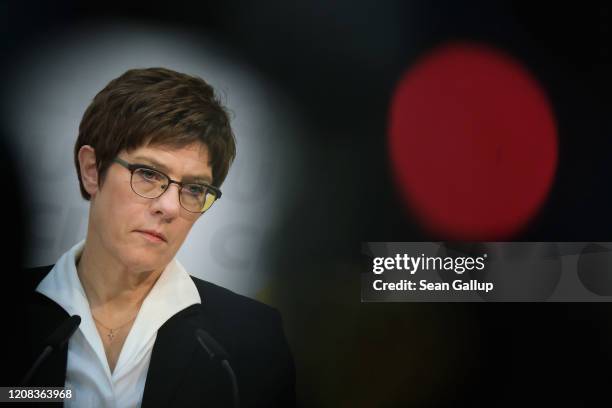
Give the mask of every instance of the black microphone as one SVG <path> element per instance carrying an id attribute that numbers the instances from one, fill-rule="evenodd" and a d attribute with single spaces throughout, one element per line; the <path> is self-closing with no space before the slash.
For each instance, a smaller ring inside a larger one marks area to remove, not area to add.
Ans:
<path id="1" fill-rule="evenodd" d="M 49 336 L 45 342 L 46 346 L 24 377 L 21 382 L 21 386 L 26 386 L 29 382 L 39 367 L 48 357 L 52 352 L 63 347 L 76 330 L 80 324 L 81 320 L 80 316 L 74 315 L 67 319 Z"/>
<path id="2" fill-rule="evenodd" d="M 195 333 L 197 340 L 213 361 L 219 361 L 222 366 L 228 374 L 232 385 L 233 403 L 234 408 L 238 408 L 240 407 L 238 386 L 234 371 L 228 361 L 229 357 L 227 353 L 223 348 L 209 333 L 202 329 L 197 329 Z"/>

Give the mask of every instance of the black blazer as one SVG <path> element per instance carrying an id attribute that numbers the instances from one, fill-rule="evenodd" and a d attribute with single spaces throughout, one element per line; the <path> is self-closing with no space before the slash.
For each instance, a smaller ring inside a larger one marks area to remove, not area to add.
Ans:
<path id="1" fill-rule="evenodd" d="M 236 375 L 240 396 L 241 407 L 295 407 L 295 372 L 293 360 L 283 330 L 280 314 L 273 308 L 192 276 L 203 304 L 193 305 L 172 316 L 158 331 L 147 375 L 142 402 L 142 407 L 232 407 L 231 383 L 226 373 L 218 362 L 212 361 L 196 340 L 195 330 L 201 327 L 222 345 L 229 355 L 229 361 Z M 27 342 L 30 353 L 29 366 L 42 350 L 44 341 L 68 316 L 67 312 L 50 299 L 33 290 L 51 269 L 53 265 L 29 269 L 26 273 L 31 279 L 32 296 L 28 304 L 29 330 Z M 52 355 L 40 368 L 29 386 L 63 386 L 65 381 L 67 358 L 67 345 Z"/>

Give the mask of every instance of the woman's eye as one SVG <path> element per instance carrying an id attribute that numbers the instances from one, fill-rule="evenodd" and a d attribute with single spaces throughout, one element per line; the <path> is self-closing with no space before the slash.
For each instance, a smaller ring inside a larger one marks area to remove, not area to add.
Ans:
<path id="1" fill-rule="evenodd" d="M 156 181 L 160 178 L 158 173 L 150 170 L 142 169 L 141 169 L 140 173 L 143 178 L 150 181 Z"/>
<path id="2" fill-rule="evenodd" d="M 195 196 L 199 196 L 204 194 L 205 189 L 201 186 L 195 185 L 190 185 L 187 187 L 187 191 L 191 194 Z"/>

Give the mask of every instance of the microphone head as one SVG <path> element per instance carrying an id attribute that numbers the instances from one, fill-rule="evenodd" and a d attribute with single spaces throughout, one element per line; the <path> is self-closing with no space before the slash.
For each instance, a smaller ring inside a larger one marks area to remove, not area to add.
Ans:
<path id="1" fill-rule="evenodd" d="M 196 338 L 203 348 L 208 354 L 211 359 L 221 361 L 230 359 L 227 353 L 223 348 L 209 333 L 202 329 L 197 329 L 195 332 Z"/>
<path id="2" fill-rule="evenodd" d="M 45 344 L 50 346 L 54 349 L 58 349 L 64 346 L 69 339 L 74 333 L 80 324 L 81 320 L 80 316 L 74 315 L 64 321 L 47 339 Z"/>

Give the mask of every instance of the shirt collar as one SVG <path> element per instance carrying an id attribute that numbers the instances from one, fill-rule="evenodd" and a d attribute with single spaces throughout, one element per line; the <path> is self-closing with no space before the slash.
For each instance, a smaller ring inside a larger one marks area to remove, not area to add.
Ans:
<path id="1" fill-rule="evenodd" d="M 138 360 L 145 351 L 144 347 L 156 334 L 158 329 L 169 319 L 182 310 L 192 305 L 201 303 L 200 295 L 193 281 L 182 265 L 174 258 L 166 267 L 144 300 L 128 336 L 124 344 L 112 377 L 119 376 Z M 71 315 L 78 314 L 82 319 L 79 329 L 107 368 L 108 366 L 102 343 L 90 311 L 88 300 L 76 270 L 76 260 L 80 255 L 84 247 L 85 241 L 83 240 L 64 253 L 37 287 L 37 291 L 53 300 Z M 109 369 L 106 373 L 111 376 Z"/>

